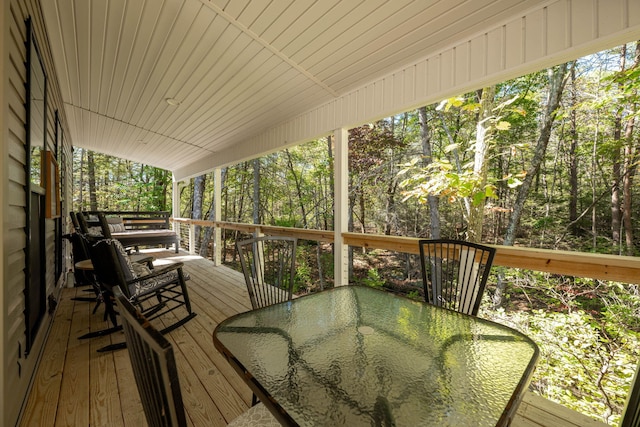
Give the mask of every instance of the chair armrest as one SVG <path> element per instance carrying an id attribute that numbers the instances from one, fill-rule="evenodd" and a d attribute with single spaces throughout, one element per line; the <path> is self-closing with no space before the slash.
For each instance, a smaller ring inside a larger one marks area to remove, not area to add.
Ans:
<path id="1" fill-rule="evenodd" d="M 150 269 L 154 269 L 153 262 L 155 258 L 152 256 L 144 256 L 141 254 L 136 254 L 132 255 L 129 255 L 129 258 L 132 263 L 145 264 Z"/>
<path id="2" fill-rule="evenodd" d="M 138 282 L 154 278 L 163 274 L 174 270 L 178 270 L 180 275 L 182 272 L 182 268 L 184 264 L 183 262 L 177 262 L 164 266 L 154 268 L 150 274 L 146 275 L 127 281 L 127 285 L 134 284 Z"/>

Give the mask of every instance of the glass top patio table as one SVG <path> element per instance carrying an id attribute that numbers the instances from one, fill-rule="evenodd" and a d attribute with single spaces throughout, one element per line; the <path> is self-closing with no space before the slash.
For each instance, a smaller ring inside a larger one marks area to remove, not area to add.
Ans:
<path id="1" fill-rule="evenodd" d="M 535 343 L 521 333 L 502 325 L 370 288 L 357 286 L 344 286 L 237 315 L 220 323 L 213 333 L 214 344 L 226 357 L 260 399 L 284 425 L 332 426 L 382 425 L 483 426 L 506 425 L 517 408 L 521 394 L 526 388 L 538 357 L 538 349 Z"/>

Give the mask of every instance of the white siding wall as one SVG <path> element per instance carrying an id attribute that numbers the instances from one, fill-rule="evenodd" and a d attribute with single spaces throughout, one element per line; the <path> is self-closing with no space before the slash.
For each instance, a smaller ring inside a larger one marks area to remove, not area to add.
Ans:
<path id="1" fill-rule="evenodd" d="M 26 342 L 24 309 L 26 222 L 24 186 L 26 182 L 25 170 L 26 116 L 25 102 L 26 92 L 25 84 L 26 80 L 26 18 L 32 16 L 34 24 L 35 36 L 42 55 L 48 80 L 47 85 L 47 140 L 49 149 L 53 149 L 55 134 L 55 109 L 62 113 L 61 120 L 64 126 L 65 120 L 58 86 L 53 69 L 53 63 L 48 47 L 41 16 L 39 0 L 6 0 L 1 2 L 0 25 L 2 47 L 0 51 L 2 57 L 0 122 L 2 126 L 2 189 L 0 196 L 2 203 L 2 245 L 0 251 L 2 255 L 2 280 L 0 298 L 2 313 L 0 320 L 0 337 L 2 346 L 0 384 L 0 426 L 15 426 L 30 383 L 51 317 L 46 314 L 29 355 L 25 355 Z M 54 280 L 54 220 L 46 220 L 45 226 L 46 274 L 46 295 L 59 293 Z M 68 190 L 72 183 L 68 182 L 62 185 Z M 70 144 L 65 150 L 70 155 Z"/>
<path id="2" fill-rule="evenodd" d="M 185 169 L 173 172 L 178 181 L 219 167 L 255 157 L 255 153 L 268 153 L 330 134 L 335 129 L 344 127 L 349 128 L 432 103 L 460 94 L 574 59 L 578 57 L 640 38 L 640 0 L 554 0 L 534 9 L 524 15 L 470 38 L 463 43 L 451 46 L 432 56 L 425 58 L 358 89 L 343 95 L 228 150 L 221 151 Z"/>

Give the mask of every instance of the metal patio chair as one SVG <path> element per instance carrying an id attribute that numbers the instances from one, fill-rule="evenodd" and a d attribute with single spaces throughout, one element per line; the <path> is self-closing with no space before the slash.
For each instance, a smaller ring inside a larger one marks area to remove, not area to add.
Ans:
<path id="1" fill-rule="evenodd" d="M 136 309 L 120 287 L 116 286 L 113 290 L 122 321 L 127 346 L 136 382 L 146 419 L 150 427 L 173 426 L 182 427 L 187 425 L 180 387 L 179 378 L 172 346 L 164 336 L 153 327 L 140 311 Z"/>
<path id="2" fill-rule="evenodd" d="M 477 315 L 495 253 L 495 248 L 464 241 L 444 239 L 419 240 L 420 258 L 425 299 L 428 303 L 472 315 Z"/>
<path id="3" fill-rule="evenodd" d="M 122 318 L 123 328 L 136 383 L 139 393 L 148 425 L 152 427 L 182 427 L 187 425 L 176 361 L 172 345 L 145 317 L 130 301 L 120 287 L 116 286 L 113 290 L 117 305 Z M 238 427 L 260 426 L 269 427 L 275 427 L 280 425 L 270 413 L 263 404 L 257 404 L 230 422 L 229 426 Z"/>
<path id="4" fill-rule="evenodd" d="M 247 288 L 253 309 L 259 308 L 286 301 L 291 300 L 295 273 L 295 262 L 297 239 L 289 237 L 277 236 L 265 236 L 245 240 L 236 243 Z"/>
<path id="5" fill-rule="evenodd" d="M 640 364 L 636 370 L 633 381 L 631 384 L 620 424 L 620 427 L 640 427 Z"/>

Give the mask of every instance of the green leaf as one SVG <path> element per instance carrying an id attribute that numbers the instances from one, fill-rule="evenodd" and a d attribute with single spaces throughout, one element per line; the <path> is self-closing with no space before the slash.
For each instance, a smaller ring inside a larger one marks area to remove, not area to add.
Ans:
<path id="1" fill-rule="evenodd" d="M 496 124 L 496 129 L 501 130 L 508 130 L 511 128 L 511 124 L 509 122 L 505 121 L 501 121 Z"/>

